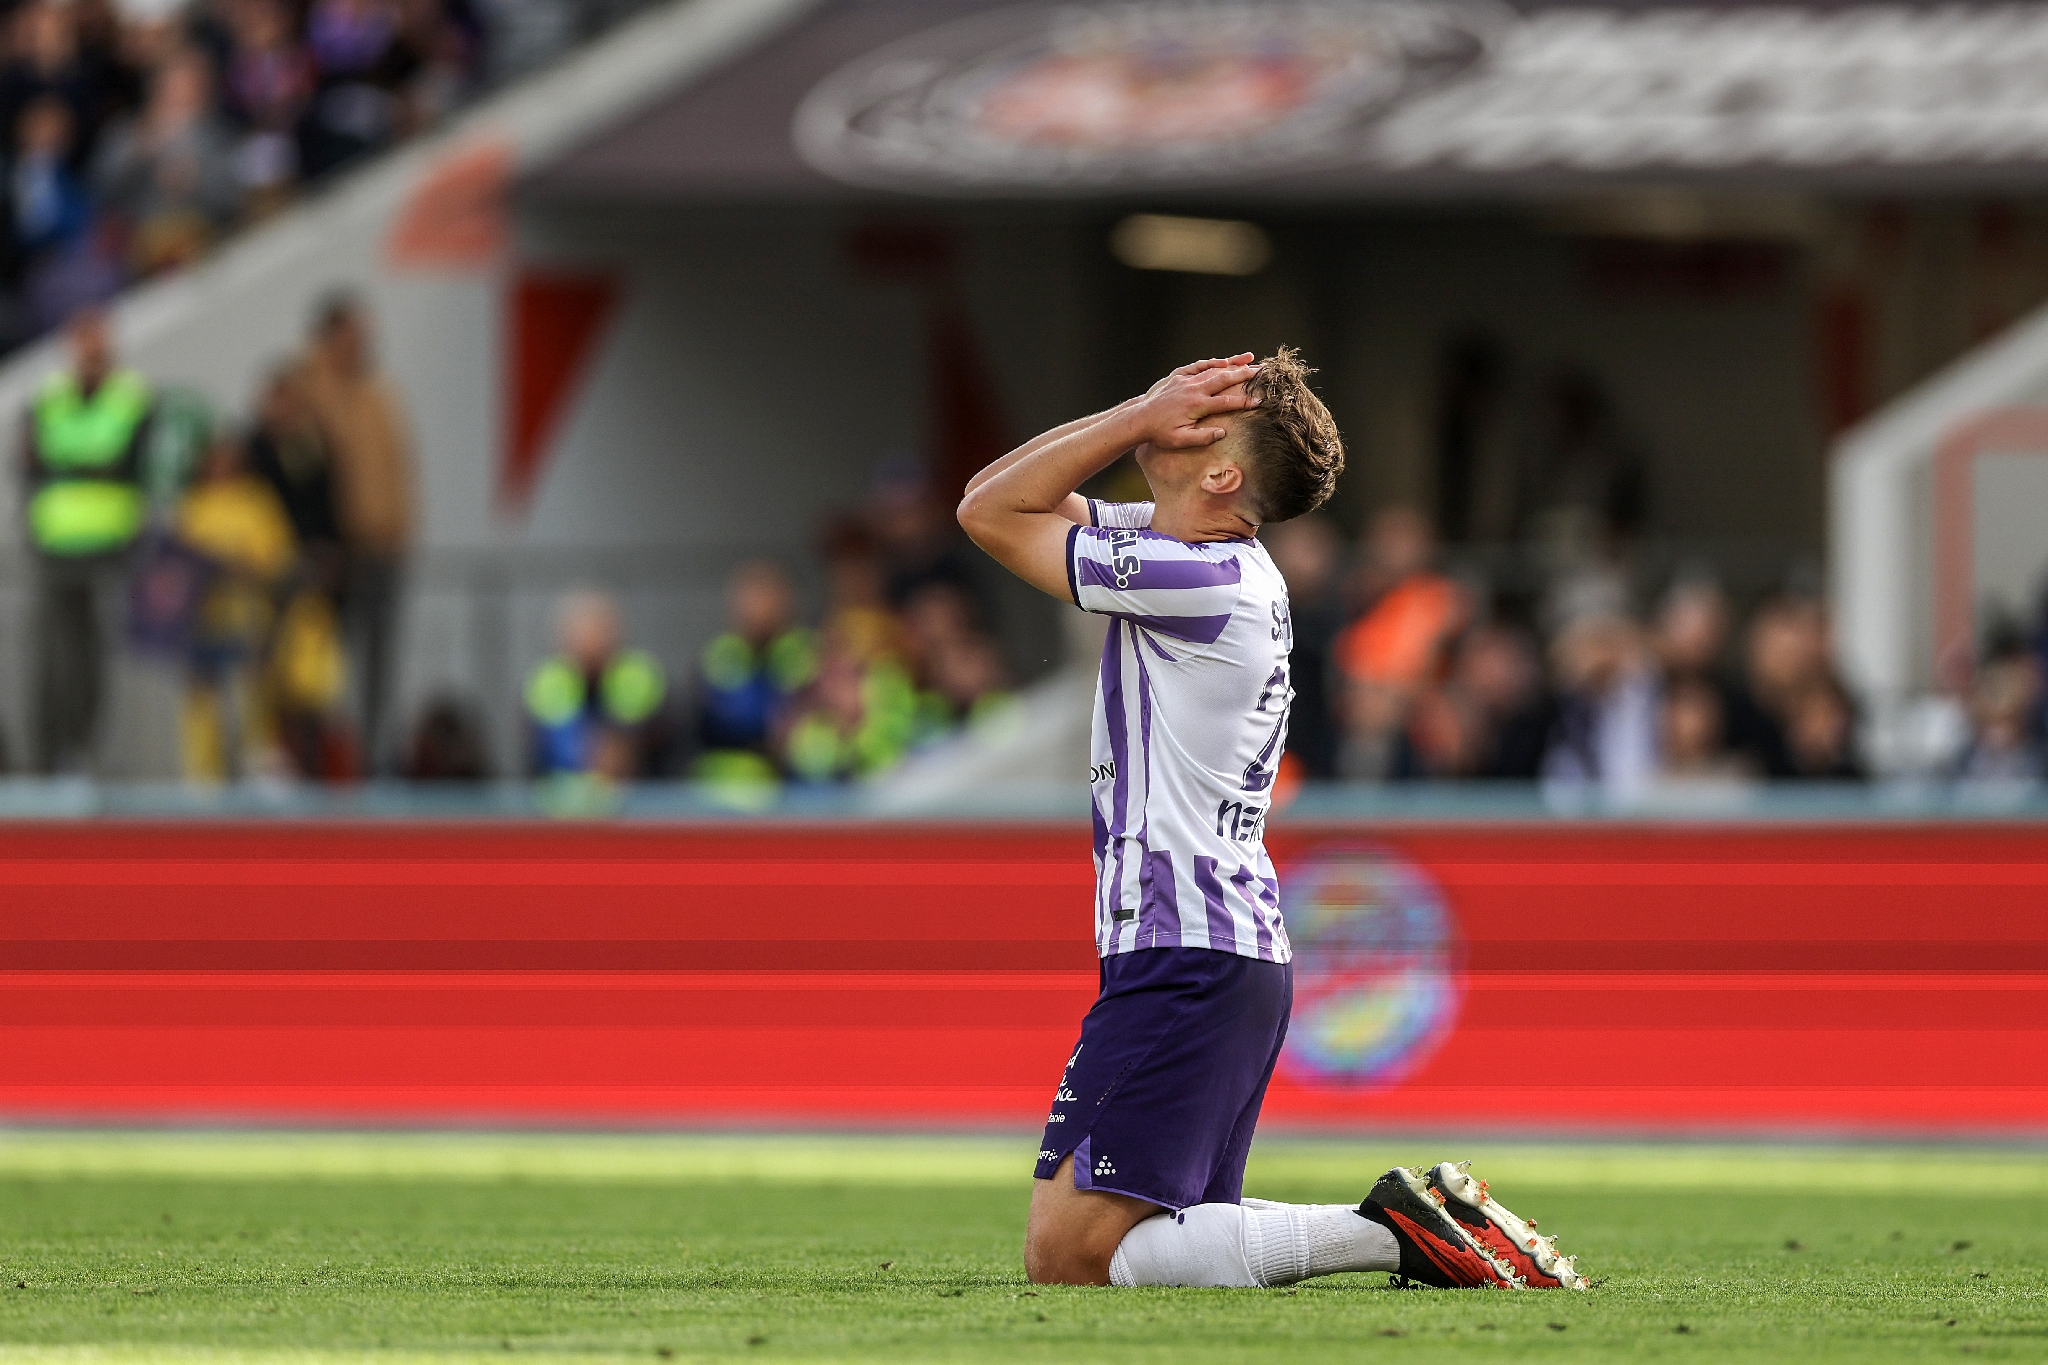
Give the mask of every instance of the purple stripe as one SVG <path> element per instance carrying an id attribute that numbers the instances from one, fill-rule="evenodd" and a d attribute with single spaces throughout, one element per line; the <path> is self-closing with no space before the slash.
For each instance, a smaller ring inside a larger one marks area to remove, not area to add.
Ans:
<path id="1" fill-rule="evenodd" d="M 1094 863 L 1096 872 L 1094 894 L 1094 914 L 1100 938 L 1106 918 L 1105 910 L 1104 878 L 1109 866 L 1108 852 L 1109 838 L 1098 798 L 1091 794 L 1091 817 Z"/>
<path id="2" fill-rule="evenodd" d="M 1152 633 L 1146 632 L 1140 637 L 1156 656 L 1166 662 L 1171 663 L 1178 662 L 1173 656 L 1163 649 Z"/>
<path id="3" fill-rule="evenodd" d="M 1121 836 L 1127 831 L 1127 748 L 1121 684 L 1120 642 L 1122 631 L 1121 623 L 1113 621 L 1104 643 L 1100 680 L 1100 691 L 1115 772 L 1112 790 L 1111 826 L 1108 832 L 1115 845 L 1113 880 L 1108 888 L 1105 907 L 1112 937 L 1116 931 L 1116 913 L 1122 909 L 1124 848 Z"/>
<path id="4" fill-rule="evenodd" d="M 1123 925 L 1115 917 L 1122 905 L 1125 841 L 1119 838 L 1114 841 L 1113 873 L 1109 887 L 1105 889 L 1107 903 L 1110 942 L 1112 946 Z"/>
<path id="5" fill-rule="evenodd" d="M 1241 865 L 1229 880 L 1238 887 L 1250 912 L 1254 927 L 1256 955 L 1262 959 L 1272 960 L 1271 936 L 1260 909 L 1253 887 L 1253 875 L 1248 867 Z"/>
<path id="6" fill-rule="evenodd" d="M 1231 618 L 1229 614 L 1194 617 L 1169 617 L 1149 616 L 1120 612 L 1105 612 L 1101 614 L 1193 643 L 1211 644 L 1220 636 Z"/>
<path id="7" fill-rule="evenodd" d="M 1100 690 L 1112 763 L 1115 768 L 1112 793 L 1111 835 L 1120 835 L 1128 831 L 1127 810 L 1128 779 L 1127 764 L 1127 740 L 1123 701 L 1120 651 L 1122 634 L 1121 622 L 1113 620 L 1104 643 L 1100 675 Z"/>
<path id="8" fill-rule="evenodd" d="M 1142 946 L 1181 946 L 1179 911 L 1173 857 L 1170 851 L 1147 851 L 1140 872 L 1141 905 L 1139 915 L 1139 940 Z M 1151 943 L 1145 943 L 1149 922 Z"/>
<path id="9" fill-rule="evenodd" d="M 1237 947 L 1234 919 L 1225 903 L 1223 888 L 1217 876 L 1218 859 L 1199 855 L 1194 858 L 1194 881 L 1204 898 L 1210 946 L 1211 950 L 1235 952 Z"/>
<path id="10" fill-rule="evenodd" d="M 1084 587 L 1097 587 L 1115 590 L 1164 590 L 1209 588 L 1236 585 L 1242 580 L 1242 568 L 1235 558 L 1219 561 L 1196 559 L 1173 559 L 1137 560 L 1138 567 L 1126 575 L 1123 583 L 1111 566 L 1091 557 L 1081 557 L 1076 562 L 1079 584 Z"/>
<path id="11" fill-rule="evenodd" d="M 1273 936 L 1272 959 L 1278 960 L 1281 945 L 1285 940 L 1285 931 L 1280 909 L 1277 878 L 1262 875 L 1258 880 L 1262 893 L 1261 900 L 1265 904 L 1272 924 Z"/>
<path id="12" fill-rule="evenodd" d="M 1149 675 L 1142 649 L 1138 648 L 1138 639 L 1143 638 L 1134 634 L 1132 653 L 1138 670 L 1140 713 L 1140 764 L 1145 783 L 1144 810 L 1139 836 L 1142 841 L 1149 837 L 1150 782 L 1150 727 L 1152 716 Z"/>
<path id="13" fill-rule="evenodd" d="M 1079 592 L 1076 580 L 1076 570 L 1078 539 L 1081 529 L 1077 524 L 1069 530 L 1065 554 L 1068 584 L 1070 595 L 1075 604 L 1079 606 Z"/>

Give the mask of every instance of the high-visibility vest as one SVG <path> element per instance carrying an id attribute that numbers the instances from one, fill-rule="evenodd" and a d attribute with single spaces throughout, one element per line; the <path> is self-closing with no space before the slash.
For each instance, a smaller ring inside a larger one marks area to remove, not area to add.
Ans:
<path id="1" fill-rule="evenodd" d="M 53 556 L 80 556 L 121 549 L 134 539 L 145 521 L 145 499 L 138 480 L 142 429 L 152 406 L 152 394 L 146 381 L 130 370 L 111 373 L 89 396 L 81 392 L 75 377 L 67 373 L 52 376 L 39 393 L 31 410 L 29 529 L 36 547 Z"/>
<path id="2" fill-rule="evenodd" d="M 605 719 L 614 724 L 631 727 L 648 719 L 658 711 L 666 698 L 666 677 L 658 661 L 644 651 L 627 650 L 612 659 L 599 678 L 598 699 Z M 544 727 L 560 726 L 581 717 L 589 700 L 584 675 L 570 660 L 557 656 L 544 661 L 530 677 L 524 694 L 531 717 Z"/>

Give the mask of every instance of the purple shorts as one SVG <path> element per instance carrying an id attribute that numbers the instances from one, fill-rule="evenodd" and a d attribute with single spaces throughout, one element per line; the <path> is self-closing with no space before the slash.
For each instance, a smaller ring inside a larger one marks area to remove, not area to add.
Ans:
<path id="1" fill-rule="evenodd" d="M 1071 1152 L 1076 1187 L 1126 1194 L 1175 1210 L 1204 1202 L 1239 1203 L 1245 1164 L 1266 1089 L 1287 1030 L 1292 998 L 1291 966 L 1207 949 L 1153 948 L 1102 958 L 1100 995 L 1083 1021 L 1080 1039 L 1056 1093 L 1038 1156 L 1036 1178 L 1049 1180 Z"/>

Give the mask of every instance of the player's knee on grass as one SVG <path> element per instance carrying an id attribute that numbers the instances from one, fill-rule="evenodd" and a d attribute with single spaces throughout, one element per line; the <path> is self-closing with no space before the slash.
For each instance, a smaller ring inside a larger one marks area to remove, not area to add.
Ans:
<path id="1" fill-rule="evenodd" d="M 1076 1189 L 1073 1183 L 1073 1158 L 1068 1156 L 1049 1179 L 1034 1180 L 1024 1253 L 1027 1278 L 1034 1284 L 1108 1285 L 1111 1259 L 1127 1232 L 1141 1220 L 1162 1213 L 1158 1206 L 1128 1196 Z"/>

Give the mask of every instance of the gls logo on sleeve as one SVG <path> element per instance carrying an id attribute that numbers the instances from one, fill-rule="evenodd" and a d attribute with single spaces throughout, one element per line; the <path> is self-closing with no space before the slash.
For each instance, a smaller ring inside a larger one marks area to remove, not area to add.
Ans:
<path id="1" fill-rule="evenodd" d="M 1140 531 L 1133 529 L 1111 530 L 1108 540 L 1112 555 L 1109 566 L 1114 575 L 1117 588 L 1124 589 L 1129 587 L 1131 578 L 1140 573 L 1141 562 L 1135 551 L 1135 546 L 1140 538 Z"/>

